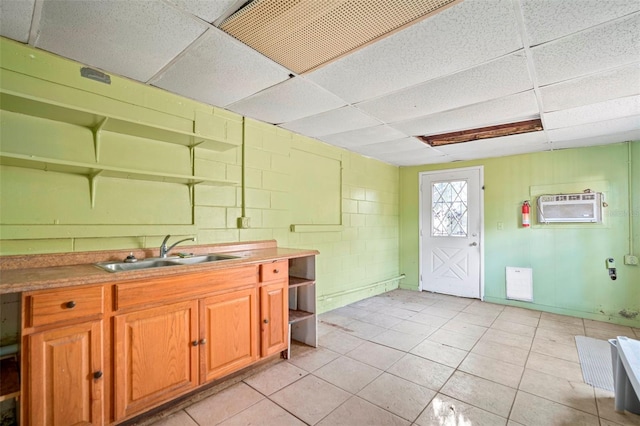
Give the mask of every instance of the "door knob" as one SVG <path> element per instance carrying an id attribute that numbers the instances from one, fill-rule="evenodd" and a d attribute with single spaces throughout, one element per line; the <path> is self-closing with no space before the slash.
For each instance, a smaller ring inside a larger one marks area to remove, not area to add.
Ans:
<path id="1" fill-rule="evenodd" d="M 472 246 L 477 246 L 478 245 L 477 242 L 473 242 L 469 245 Z"/>

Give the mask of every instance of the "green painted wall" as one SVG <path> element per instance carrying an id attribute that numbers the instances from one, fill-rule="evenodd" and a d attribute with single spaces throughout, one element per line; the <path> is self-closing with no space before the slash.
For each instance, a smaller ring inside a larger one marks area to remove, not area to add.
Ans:
<path id="1" fill-rule="evenodd" d="M 629 212 L 631 207 L 634 254 L 640 255 L 640 141 L 603 146 L 562 150 L 449 164 L 401 168 L 400 173 L 400 270 L 407 275 L 401 287 L 417 289 L 419 280 L 418 195 L 419 172 L 482 165 L 484 169 L 484 264 L 485 296 L 487 301 L 508 304 L 638 326 L 640 322 L 640 266 L 624 265 L 623 256 L 629 253 Z M 604 192 L 609 206 L 603 210 L 604 224 L 558 224 L 540 225 L 534 220 L 530 229 L 520 227 L 520 209 L 522 201 L 543 193 L 580 192 L 587 188 Z M 505 271 L 506 266 L 533 268 L 534 290 L 534 303 L 529 303 L 506 300 Z M 615 257 L 618 274 L 617 281 L 610 280 L 604 263 L 607 257 Z M 625 318 L 620 311 L 638 315 L 633 319 Z M 629 160 L 632 167 L 630 180 L 628 170 Z M 498 230 L 498 221 L 503 224 L 503 230 Z"/>
<path id="2" fill-rule="evenodd" d="M 0 114 L 0 148 L 2 152 L 170 174 L 189 175 L 240 182 L 234 186 L 195 185 L 193 192 L 185 184 L 97 176 L 91 202 L 90 180 L 85 174 L 56 172 L 8 165 L 6 158 L 0 169 L 0 255 L 158 247 L 164 235 L 196 236 L 199 243 L 277 239 L 279 246 L 318 249 L 317 271 L 319 310 L 323 311 L 399 286 L 398 168 L 271 126 L 113 75 L 111 86 L 80 77 L 80 64 L 0 38 L 0 84 L 3 90 L 71 105 L 81 111 L 89 110 L 186 132 L 204 126 L 219 139 L 239 145 L 223 152 L 194 148 L 193 155 L 187 146 L 105 131 L 96 147 L 91 129 L 70 113 L 62 122 L 36 116 L 47 115 L 43 104 L 33 103 L 20 113 L 10 111 L 6 101 Z M 244 215 L 250 219 L 249 229 L 238 229 L 237 219 Z M 311 225 L 298 232 L 291 232 L 292 225 Z M 317 199 L 326 202 L 309 205 Z"/>

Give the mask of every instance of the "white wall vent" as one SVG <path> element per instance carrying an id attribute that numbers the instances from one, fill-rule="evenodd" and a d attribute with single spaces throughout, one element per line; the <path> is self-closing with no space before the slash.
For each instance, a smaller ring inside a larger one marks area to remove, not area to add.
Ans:
<path id="1" fill-rule="evenodd" d="M 507 299 L 526 301 L 533 302 L 533 293 L 532 268 L 506 267 L 506 295 Z"/>
<path id="2" fill-rule="evenodd" d="M 537 206 L 537 215 L 539 223 L 569 223 L 573 222 L 590 223 L 602 223 L 602 193 L 594 192 L 581 193 L 542 195 L 538 197 Z"/>

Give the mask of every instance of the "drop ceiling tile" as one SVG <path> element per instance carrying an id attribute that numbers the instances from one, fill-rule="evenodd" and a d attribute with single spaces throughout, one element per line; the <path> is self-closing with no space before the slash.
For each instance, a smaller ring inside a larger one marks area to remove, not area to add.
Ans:
<path id="1" fill-rule="evenodd" d="M 554 111 L 581 106 L 617 98 L 640 94 L 640 62 L 631 65 L 551 85 L 545 86 L 540 88 L 541 95 L 545 111 Z"/>
<path id="2" fill-rule="evenodd" d="M 629 14 L 640 10 L 640 3 L 636 0 L 535 0 L 521 0 L 522 8 L 526 30 L 528 34 L 531 45 L 535 45 L 550 41 Z"/>
<path id="3" fill-rule="evenodd" d="M 599 136 L 604 136 L 610 134 L 629 132 L 640 130 L 640 115 L 614 119 L 558 129 L 552 129 L 547 132 L 551 142 L 555 142 L 580 139 L 582 138 L 586 139 Z"/>
<path id="4" fill-rule="evenodd" d="M 473 153 L 478 152 L 497 152 L 499 151 L 512 152 L 515 147 L 528 147 L 543 144 L 548 142 L 547 136 L 544 131 L 538 131 L 529 133 L 519 134 L 495 138 L 485 139 L 462 143 L 446 145 L 437 147 L 438 150 L 447 155 L 456 155 Z"/>
<path id="5" fill-rule="evenodd" d="M 640 32 L 640 12 L 628 17 L 548 43 L 533 48 L 531 52 L 539 84 L 545 85 L 612 68 L 636 62 L 640 56 L 640 43 L 638 39 Z"/>
<path id="6" fill-rule="evenodd" d="M 547 130 L 551 129 L 581 125 L 635 115 L 640 117 L 640 95 L 636 95 L 602 102 L 569 109 L 552 112 L 544 114 L 544 123 Z"/>
<path id="7" fill-rule="evenodd" d="M 370 144 L 350 147 L 349 149 L 355 152 L 370 156 L 384 154 L 395 153 L 418 150 L 424 148 L 424 143 L 415 138 L 409 137 L 401 139 Z"/>
<path id="8" fill-rule="evenodd" d="M 198 42 L 193 45 L 161 74 L 153 80 L 152 84 L 175 93 L 213 105 L 223 107 L 285 80 L 289 79 L 287 70 L 216 28 L 211 28 Z"/>
<path id="9" fill-rule="evenodd" d="M 274 124 L 283 123 L 314 115 L 347 105 L 343 100 L 301 77 L 295 77 L 227 106 L 231 111 L 263 121 Z"/>
<path id="10" fill-rule="evenodd" d="M 291 131 L 312 137 L 319 137 L 336 133 L 340 133 L 363 128 L 374 126 L 381 124 L 379 121 L 365 114 L 353 106 L 348 106 L 305 118 L 286 123 L 280 126 Z"/>
<path id="11" fill-rule="evenodd" d="M 34 8 L 35 0 L 2 0 L 0 3 L 0 35 L 11 39 L 25 43 L 28 41 Z"/>
<path id="12" fill-rule="evenodd" d="M 379 98 L 356 105 L 371 115 L 380 119 L 385 122 L 396 122 L 481 102 L 532 89 L 532 85 L 528 72 L 524 54 L 520 52 L 506 56 L 497 60 L 448 76 L 431 81 Z"/>
<path id="13" fill-rule="evenodd" d="M 379 96 L 457 71 L 471 67 L 520 49 L 522 44 L 510 0 L 466 0 L 433 16 L 308 74 L 309 78 L 346 100 L 353 103 Z"/>
<path id="14" fill-rule="evenodd" d="M 425 144 L 424 146 L 416 150 L 407 151 L 392 153 L 381 154 L 374 157 L 382 161 L 399 166 L 410 166 L 445 163 L 453 161 L 451 158 L 432 148 Z"/>
<path id="15" fill-rule="evenodd" d="M 233 5 L 238 2 L 235 0 L 217 0 L 213 1 L 209 0 L 167 0 L 169 1 L 181 9 L 207 22 L 211 23 L 213 22 L 224 13 Z"/>
<path id="16" fill-rule="evenodd" d="M 150 1 L 130 1 L 126 2 L 113 0 L 85 1 L 65 0 L 67 1 L 43 1 L 39 32 L 35 45 L 37 47 L 107 71 L 145 82 L 196 39 L 206 30 L 207 25 L 189 17 L 172 7 L 162 2 Z"/>
<path id="17" fill-rule="evenodd" d="M 321 140 L 332 145 L 343 147 L 349 147 L 370 144 L 398 139 L 405 137 L 407 135 L 387 125 L 380 125 L 341 133 L 324 136 L 319 138 Z"/>
<path id="18" fill-rule="evenodd" d="M 495 158 L 515 155 L 528 154 L 537 152 L 548 151 L 552 149 L 552 144 L 544 142 L 546 143 L 542 143 L 533 145 L 525 145 L 505 147 L 497 150 L 478 151 L 466 153 L 463 153 L 447 156 L 456 161 L 467 161 L 488 158 Z"/>
<path id="19" fill-rule="evenodd" d="M 562 141 L 558 141 L 551 144 L 554 149 L 575 148 L 579 147 L 603 145 L 608 144 L 640 140 L 640 129 L 636 130 L 633 130 L 626 132 L 610 134 L 599 136 L 591 137 Z"/>
<path id="20" fill-rule="evenodd" d="M 392 123 L 391 126 L 408 135 L 430 135 L 470 129 L 539 118 L 539 111 L 534 91 L 528 91 L 448 111 L 433 114 L 406 121 Z"/>

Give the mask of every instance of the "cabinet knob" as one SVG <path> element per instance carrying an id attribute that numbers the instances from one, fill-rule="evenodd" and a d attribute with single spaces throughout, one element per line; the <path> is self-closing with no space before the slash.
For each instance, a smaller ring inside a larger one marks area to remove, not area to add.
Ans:
<path id="1" fill-rule="evenodd" d="M 97 371 L 93 373 L 93 378 L 95 379 L 99 379 L 103 376 L 103 372 L 101 371 Z"/>
<path id="2" fill-rule="evenodd" d="M 76 302 L 74 301 L 70 301 L 65 304 L 66 308 L 71 309 L 75 307 L 76 306 Z"/>
<path id="3" fill-rule="evenodd" d="M 266 324 L 270 323 L 268 322 L 270 321 L 266 318 L 262 321 Z"/>
<path id="4" fill-rule="evenodd" d="M 279 269 L 275 269 L 272 271 L 276 274 L 279 273 Z"/>
<path id="5" fill-rule="evenodd" d="M 195 340 L 192 342 L 192 346 L 198 346 L 198 342 L 199 341 Z"/>
<path id="6" fill-rule="evenodd" d="M 203 345 L 207 343 L 207 339 L 201 339 L 199 342 L 200 345 Z"/>

